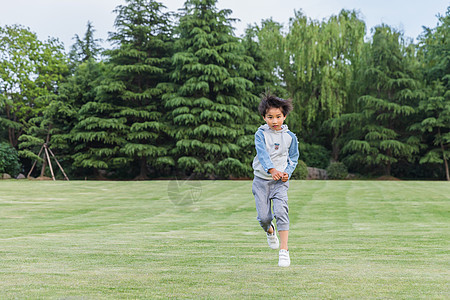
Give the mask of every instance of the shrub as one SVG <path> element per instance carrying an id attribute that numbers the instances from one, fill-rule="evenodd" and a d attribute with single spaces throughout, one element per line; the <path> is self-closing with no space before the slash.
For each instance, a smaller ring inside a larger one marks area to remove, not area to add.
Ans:
<path id="1" fill-rule="evenodd" d="M 17 176 L 21 169 L 21 166 L 19 162 L 17 151 L 10 144 L 6 143 L 0 143 L 0 174 L 2 173 L 6 173 L 12 176 Z"/>
<path id="2" fill-rule="evenodd" d="M 346 166 L 341 162 L 332 162 L 328 167 L 326 170 L 327 170 L 327 174 L 329 179 L 345 179 L 348 175 L 348 170 Z"/>
<path id="3" fill-rule="evenodd" d="M 307 179 L 308 173 L 307 165 L 301 159 L 300 161 L 299 159 L 298 164 L 291 177 L 291 179 L 294 179 L 303 180 Z"/>
<path id="4" fill-rule="evenodd" d="M 251 169 L 247 166 L 237 159 L 233 158 L 228 158 L 224 160 L 223 160 L 217 164 L 216 170 L 217 174 L 223 177 L 224 178 L 229 178 L 230 176 L 238 178 L 248 177 L 251 171 Z"/>
<path id="5" fill-rule="evenodd" d="M 309 144 L 300 142 L 299 148 L 300 152 L 300 157 L 307 165 L 307 166 L 324 169 L 329 165 L 330 155 L 330 151 L 324 147 L 320 145 L 314 144 Z"/>

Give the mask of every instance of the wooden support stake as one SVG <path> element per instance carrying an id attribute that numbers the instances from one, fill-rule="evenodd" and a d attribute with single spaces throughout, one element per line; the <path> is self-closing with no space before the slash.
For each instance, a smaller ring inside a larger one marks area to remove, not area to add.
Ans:
<path id="1" fill-rule="evenodd" d="M 52 155 L 61 171 L 63 174 L 66 180 L 69 181 L 69 179 L 63 168 L 52 151 L 51 150 L 47 145 L 47 143 L 44 143 L 39 152 L 38 156 L 39 158 L 41 154 L 44 149 L 44 153 L 43 157 L 44 163 L 43 168 L 41 173 L 42 177 L 44 172 L 45 172 L 45 167 L 47 163 L 49 165 L 53 181 L 57 181 L 56 180 L 52 166 L 50 154 Z M 29 178 L 36 165 L 37 161 L 37 159 L 32 166 L 32 167 L 28 174 L 27 178 Z"/>
<path id="2" fill-rule="evenodd" d="M 58 166 L 62 172 L 66 180 L 69 181 L 69 179 L 65 172 L 64 171 L 64 170 L 60 164 L 56 157 L 53 153 L 49 147 L 48 150 L 55 160 Z"/>
<path id="3" fill-rule="evenodd" d="M 29 178 L 37 162 L 37 160 L 35 160 L 32 166 L 32 167 L 29 172 L 27 176 L 27 178 Z M 41 154 L 43 149 L 44 149 L 44 145 L 43 145 L 40 150 L 38 156 L 39 158 Z"/>
<path id="4" fill-rule="evenodd" d="M 53 170 L 52 165 L 50 160 L 50 156 L 48 152 L 47 145 L 48 144 L 44 144 L 45 153 L 47 158 L 51 173 L 53 181 L 56 181 Z"/>

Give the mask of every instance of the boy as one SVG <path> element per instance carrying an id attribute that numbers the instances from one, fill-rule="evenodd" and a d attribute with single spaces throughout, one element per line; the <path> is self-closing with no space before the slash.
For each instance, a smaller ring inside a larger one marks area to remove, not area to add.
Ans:
<path id="1" fill-rule="evenodd" d="M 289 267 L 290 261 L 288 247 L 289 221 L 288 212 L 288 201 L 287 192 L 289 185 L 289 180 L 297 164 L 299 155 L 297 138 L 283 123 L 286 117 L 293 107 L 291 99 L 283 100 L 267 92 L 262 98 L 258 108 L 259 112 L 267 124 L 260 126 L 255 135 L 255 145 L 257 154 L 253 161 L 254 177 L 252 191 L 255 199 L 257 214 L 257 219 L 266 233 L 269 247 L 277 250 L 280 246 L 279 257 L 279 267 Z M 275 216 L 277 227 L 280 237 L 281 245 L 276 234 L 274 225 L 272 221 Z M 271 202 L 273 202 L 273 215 L 272 213 Z"/>

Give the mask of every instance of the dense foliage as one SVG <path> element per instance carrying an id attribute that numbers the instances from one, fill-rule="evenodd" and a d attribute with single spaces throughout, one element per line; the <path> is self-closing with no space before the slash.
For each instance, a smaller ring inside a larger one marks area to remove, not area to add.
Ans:
<path id="1" fill-rule="evenodd" d="M 299 180 L 303 180 L 307 179 L 308 175 L 308 168 L 306 164 L 306 163 L 299 159 L 298 164 L 291 177 L 291 179 Z"/>
<path id="2" fill-rule="evenodd" d="M 173 57 L 174 71 L 171 78 L 176 85 L 174 93 L 166 95 L 166 105 L 171 122 L 172 135 L 175 141 L 175 146 L 172 152 L 177 161 L 177 167 L 186 172 L 211 176 L 220 175 L 245 176 L 251 171 L 243 153 L 250 151 L 249 147 L 255 131 L 253 114 L 258 99 L 248 91 L 252 86 L 251 82 L 242 76 L 253 70 L 250 57 L 246 56 L 244 48 L 237 38 L 232 35 L 231 20 L 227 19 L 231 11 L 227 10 L 217 10 L 215 7 L 217 0 L 187 0 L 178 27 L 177 53 Z"/>
<path id="3" fill-rule="evenodd" d="M 312 20 L 297 10 L 286 28 L 271 18 L 249 27 L 240 39 L 234 33 L 230 9 L 217 9 L 217 0 L 187 0 L 178 14 L 167 12 L 162 4 L 153 0 L 127 0 L 116 8 L 115 31 L 110 34 L 111 49 L 102 50 L 91 21 L 84 36 L 75 35 L 75 42 L 67 55 L 58 39 L 39 41 L 31 30 L 18 25 L 0 27 L 0 139 L 18 150 L 23 167 L 26 171 L 34 160 L 45 165 L 36 155 L 45 141 L 53 148 L 70 177 L 153 178 L 172 176 L 194 176 L 198 178 L 231 178 L 252 176 L 251 162 L 254 155 L 254 132 L 263 121 L 257 112 L 259 95 L 269 89 L 280 97 L 293 99 L 294 107 L 286 122 L 299 138 L 302 164 L 297 175 L 303 178 L 307 166 L 325 169 L 329 166 L 367 176 L 390 175 L 405 178 L 450 179 L 448 161 L 450 157 L 450 6 L 445 15 L 439 15 L 436 28 L 425 28 L 415 44 L 400 32 L 385 24 L 373 28 L 369 39 L 365 38 L 367 29 L 357 12 L 345 10 L 323 21 Z"/>
<path id="4" fill-rule="evenodd" d="M 8 143 L 2 142 L 4 143 L 0 143 L 0 175 L 4 173 L 6 173 L 12 176 L 16 176 L 21 170 L 21 165 L 20 167 L 19 161 L 18 154 L 15 148 L 13 147 Z"/>
<path id="5" fill-rule="evenodd" d="M 348 170 L 345 164 L 341 162 L 333 162 L 326 168 L 327 174 L 329 179 L 340 179 L 338 180 L 346 179 L 346 178 L 348 174 Z"/>

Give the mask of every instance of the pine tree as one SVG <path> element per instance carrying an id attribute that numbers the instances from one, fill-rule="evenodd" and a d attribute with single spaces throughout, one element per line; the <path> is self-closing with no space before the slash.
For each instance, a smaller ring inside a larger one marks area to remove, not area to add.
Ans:
<path id="1" fill-rule="evenodd" d="M 75 43 L 71 47 L 71 49 L 69 53 L 69 57 L 72 71 L 75 71 L 76 67 L 80 64 L 89 60 L 98 60 L 100 56 L 103 49 L 100 44 L 102 41 L 102 39 L 94 38 L 95 30 L 92 22 L 88 21 L 86 31 L 84 36 L 82 39 L 77 33 L 74 37 Z"/>
<path id="2" fill-rule="evenodd" d="M 78 168 L 79 164 L 74 164 L 73 156 L 80 155 L 74 149 L 83 149 L 84 142 L 79 140 L 75 140 L 75 128 L 79 121 L 79 111 L 85 104 L 96 101 L 96 88 L 99 83 L 99 79 L 102 78 L 105 67 L 103 62 L 97 62 L 98 57 L 102 49 L 99 44 L 100 39 L 96 39 L 94 35 L 95 31 L 91 22 L 88 22 L 86 33 L 82 39 L 77 34 L 75 37 L 76 42 L 72 45 L 69 55 L 72 71 L 72 75 L 67 78 L 67 81 L 61 84 L 58 91 L 44 112 L 41 125 L 41 131 L 45 132 L 49 139 L 48 143 L 58 157 L 59 162 L 63 165 L 65 171 L 71 178 L 84 176 L 90 174 L 88 169 Z"/>
<path id="3" fill-rule="evenodd" d="M 47 142 L 70 177 L 79 177 L 91 174 L 92 170 L 85 168 L 82 155 L 79 151 L 90 151 L 89 145 L 84 140 L 79 139 L 81 132 L 78 124 L 82 117 L 79 112 L 85 104 L 92 102 L 96 102 L 96 89 L 105 69 L 104 63 L 95 61 L 96 56 L 100 50 L 97 46 L 92 25 L 88 22 L 88 27 L 85 35 L 82 40 L 78 38 L 77 42 L 72 46 L 71 60 L 72 74 L 58 87 L 58 93 L 52 95 L 48 105 L 40 116 L 33 119 L 33 125 L 29 130 L 30 134 L 22 137 L 21 154 L 34 160 L 38 159 L 36 155 L 41 147 L 43 142 Z M 76 55 L 74 57 L 74 49 L 77 49 Z M 47 162 L 43 161 L 44 167 Z M 77 162 L 74 160 L 76 156 Z"/>
<path id="4" fill-rule="evenodd" d="M 171 26 L 170 15 L 161 11 L 165 8 L 162 4 L 152 0 L 127 0 L 125 5 L 118 6 L 115 11 L 118 15 L 115 22 L 116 32 L 111 34 L 110 39 L 117 47 L 104 53 L 109 56 L 109 76 L 104 80 L 99 88 L 99 96 L 104 103 L 115 107 L 109 118 L 121 126 L 119 135 L 123 140 L 124 144 L 119 146 L 121 155 L 138 168 L 140 178 L 146 178 L 148 173 L 147 164 L 155 169 L 173 165 L 173 160 L 166 154 L 172 143 L 165 133 L 166 125 L 163 106 L 161 97 L 167 90 L 168 74 L 170 70 L 172 48 Z"/>
<path id="5" fill-rule="evenodd" d="M 88 21 L 86 31 L 84 37 L 81 39 L 77 33 L 74 37 L 75 42 L 72 46 L 70 51 L 69 56 L 72 60 L 79 62 L 85 62 L 91 59 L 96 60 L 102 51 L 102 47 L 100 45 L 101 39 L 94 38 L 94 34 L 96 30 L 93 28 L 92 22 Z"/>
<path id="6" fill-rule="evenodd" d="M 413 45 L 406 45 L 400 33 L 384 25 L 375 28 L 373 40 L 368 53 L 367 64 L 364 68 L 364 80 L 365 94 L 357 100 L 361 110 L 355 114 L 344 115 L 342 120 L 353 121 L 349 134 L 352 138 L 344 145 L 343 152 L 350 154 L 345 158 L 349 164 L 359 162 L 366 166 L 383 167 L 385 175 L 391 175 L 391 166 L 401 159 L 414 160 L 414 154 L 419 151 L 418 140 L 410 135 L 407 128 L 411 125 L 406 117 L 411 116 L 415 113 L 415 107 L 421 96 L 421 88 L 419 80 L 415 77 L 417 73 L 414 69 L 415 64 L 411 61 L 415 60 Z"/>
<path id="7" fill-rule="evenodd" d="M 423 56 L 424 64 L 425 78 L 427 85 L 425 98 L 420 102 L 419 109 L 421 115 L 421 119 L 413 128 L 418 129 L 424 133 L 424 138 L 428 145 L 426 152 L 420 160 L 420 164 L 440 164 L 444 166 L 444 172 L 447 181 L 450 181 L 450 174 L 448 162 L 450 158 L 450 52 L 450 7 L 448 7 L 445 16 L 440 16 L 438 27 L 431 29 L 426 27 L 421 39 L 421 43 L 419 49 Z"/>
<path id="8" fill-rule="evenodd" d="M 217 0 L 187 0 L 184 5 L 183 13 L 179 22 L 178 29 L 177 53 L 172 57 L 175 69 L 171 77 L 177 85 L 176 93 L 166 95 L 166 106 L 170 111 L 170 116 L 174 129 L 172 133 L 177 143 L 172 153 L 177 159 L 177 166 L 188 174 L 193 173 L 206 176 L 246 176 L 252 171 L 247 159 L 252 153 L 253 135 L 256 129 L 252 120 L 255 113 L 253 109 L 258 99 L 248 91 L 253 87 L 252 83 L 240 75 L 250 73 L 253 68 L 240 42 L 233 34 L 229 10 L 218 10 L 216 6 Z"/>
<path id="9" fill-rule="evenodd" d="M 80 139 L 81 128 L 79 124 L 84 115 L 79 113 L 83 107 L 89 103 L 95 103 L 97 100 L 96 96 L 97 92 L 96 89 L 99 84 L 105 70 L 105 66 L 103 62 L 97 62 L 92 59 L 85 61 L 77 66 L 73 75 L 60 87 L 59 92 L 55 99 L 51 102 L 44 114 L 44 118 L 50 127 L 50 145 L 58 155 L 58 158 L 62 163 L 66 173 L 70 173 L 70 177 L 74 176 L 78 177 L 92 174 L 91 168 L 86 168 L 82 163 L 82 159 L 78 158 L 76 163 L 74 163 L 74 157 L 79 157 L 81 151 L 90 151 L 87 140 Z"/>
<path id="10" fill-rule="evenodd" d="M 74 166 L 83 168 L 87 170 L 92 170 L 96 176 L 101 175 L 99 170 L 114 170 L 118 168 L 123 167 L 130 161 L 121 154 L 120 150 L 126 141 L 123 137 L 123 132 L 127 130 L 126 119 L 113 117 L 118 111 L 116 106 L 108 101 L 96 97 L 94 101 L 88 102 L 82 106 L 78 112 L 78 121 L 74 128 L 71 132 L 72 140 L 76 145 L 74 149 L 75 153 L 72 157 L 74 161 Z M 110 75 L 107 70 L 104 76 Z"/>

